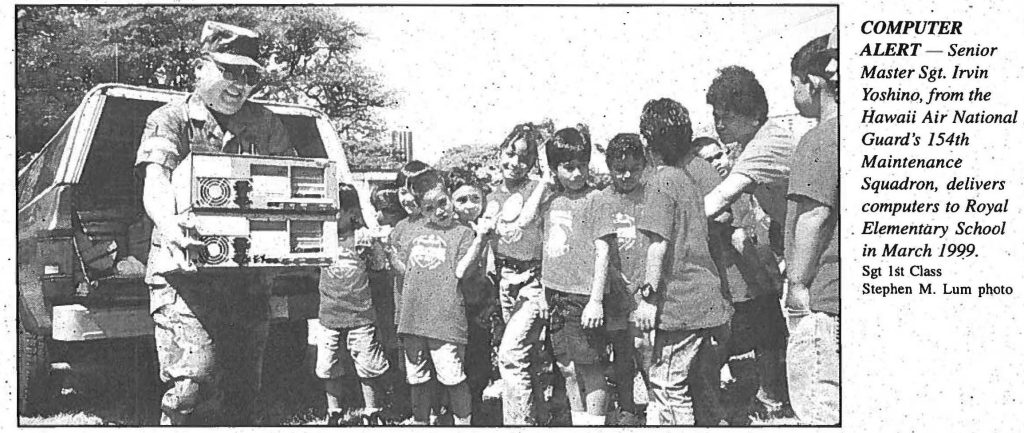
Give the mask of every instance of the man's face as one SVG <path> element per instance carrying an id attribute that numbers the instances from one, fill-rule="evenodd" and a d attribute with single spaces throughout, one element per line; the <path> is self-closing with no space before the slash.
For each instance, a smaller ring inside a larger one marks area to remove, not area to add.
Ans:
<path id="1" fill-rule="evenodd" d="M 460 221 L 468 223 L 477 220 L 481 213 L 483 208 L 483 195 L 480 189 L 474 186 L 464 185 L 455 190 L 451 197 L 454 202 L 454 209 Z"/>
<path id="2" fill-rule="evenodd" d="M 566 190 L 573 191 L 579 190 L 586 186 L 589 175 L 589 169 L 587 161 L 575 159 L 574 160 L 563 162 L 557 165 L 555 174 L 559 182 Z"/>
<path id="3" fill-rule="evenodd" d="M 793 89 L 793 97 L 794 103 L 798 111 L 801 116 L 811 118 L 818 117 L 821 108 L 818 105 L 818 101 L 815 100 L 811 82 L 810 80 L 804 81 L 796 76 L 791 76 L 791 82 Z"/>
<path id="4" fill-rule="evenodd" d="M 758 120 L 720 107 L 715 106 L 713 110 L 716 131 L 722 143 L 729 143 L 738 142 L 745 144 L 750 141 L 757 132 L 760 127 Z"/>
<path id="5" fill-rule="evenodd" d="M 528 144 L 523 140 L 517 140 L 505 148 L 500 150 L 500 164 L 504 179 L 508 181 L 516 181 L 524 179 L 527 175 L 534 162 L 530 158 L 528 150 Z"/>
<path id="6" fill-rule="evenodd" d="M 202 59 L 196 70 L 196 82 L 195 91 L 212 110 L 223 114 L 232 115 L 239 111 L 254 90 L 258 81 L 258 74 L 257 68 L 223 64 L 219 64 L 210 59 Z"/>
<path id="7" fill-rule="evenodd" d="M 643 171 L 645 167 L 645 160 L 632 155 L 628 155 L 621 159 L 615 159 L 608 162 L 608 166 L 614 187 L 617 192 L 625 194 L 634 190 L 639 186 Z"/>
<path id="8" fill-rule="evenodd" d="M 424 194 L 420 209 L 423 215 L 426 216 L 431 223 L 444 227 L 449 226 L 455 222 L 455 212 L 451 198 L 447 192 L 443 187 L 436 187 Z"/>
<path id="9" fill-rule="evenodd" d="M 728 150 L 716 144 L 709 144 L 698 149 L 698 156 L 705 160 L 715 167 L 722 178 L 726 177 L 729 173 L 733 165 L 733 161 Z"/>

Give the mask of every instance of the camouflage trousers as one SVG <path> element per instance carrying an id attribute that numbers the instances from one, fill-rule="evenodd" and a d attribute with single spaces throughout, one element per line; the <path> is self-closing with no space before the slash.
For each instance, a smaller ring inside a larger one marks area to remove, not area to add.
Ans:
<path id="1" fill-rule="evenodd" d="M 540 318 L 544 291 L 540 284 L 539 268 L 517 269 L 501 267 L 499 271 L 499 290 L 503 309 L 506 313 L 506 324 L 498 352 L 498 364 L 504 387 L 503 394 L 503 418 L 505 426 L 526 426 L 547 425 L 558 426 L 571 425 L 571 413 L 564 379 L 555 366 L 551 342 L 548 333 L 548 322 Z"/>
<path id="2" fill-rule="evenodd" d="M 168 285 L 154 285 L 150 287 L 152 317 L 155 324 L 155 337 L 162 381 L 170 386 L 161 399 L 161 425 L 252 425 L 256 423 L 257 401 L 262 381 L 263 356 L 269 330 L 269 289 L 257 280 L 238 275 L 216 276 L 187 275 L 167 277 Z"/>

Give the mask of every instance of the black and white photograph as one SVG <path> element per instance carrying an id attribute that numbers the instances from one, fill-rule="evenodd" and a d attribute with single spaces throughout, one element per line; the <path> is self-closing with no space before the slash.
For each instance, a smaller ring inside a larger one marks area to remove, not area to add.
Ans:
<path id="1" fill-rule="evenodd" d="M 168 5 L 21 4 L 13 6 L 13 154 L 16 166 L 16 300 L 10 299 L 8 326 L 15 329 L 17 426 L 730 426 L 840 426 L 850 364 L 840 362 L 840 229 L 840 211 L 839 82 L 841 53 L 839 4 L 683 5 Z"/>

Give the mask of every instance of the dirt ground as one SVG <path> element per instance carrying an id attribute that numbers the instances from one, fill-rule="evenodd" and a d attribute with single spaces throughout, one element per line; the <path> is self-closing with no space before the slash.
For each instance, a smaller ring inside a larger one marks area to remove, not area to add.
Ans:
<path id="1" fill-rule="evenodd" d="M 19 414 L 19 424 L 47 426 L 107 425 L 128 426 L 149 426 L 159 424 L 159 400 L 164 388 L 156 378 L 155 355 L 145 341 L 120 341 L 107 344 L 104 350 L 91 350 L 88 357 L 69 371 L 57 372 L 60 383 L 53 402 L 35 414 Z M 326 419 L 325 400 L 321 385 L 312 374 L 312 360 L 307 356 L 303 332 L 285 328 L 274 328 L 265 364 L 262 425 L 322 425 Z M 745 405 L 754 390 L 748 385 L 732 382 L 724 384 L 723 400 L 731 414 L 731 425 L 751 425 L 751 420 L 746 416 Z M 498 425 L 501 418 L 497 386 L 485 392 L 484 408 L 473 417 L 485 425 Z M 780 418 L 769 420 L 753 420 L 752 425 L 792 425 L 797 421 L 793 418 Z M 125 369 L 131 364 L 142 365 L 137 369 Z M 638 402 L 647 400 L 638 395 Z"/>

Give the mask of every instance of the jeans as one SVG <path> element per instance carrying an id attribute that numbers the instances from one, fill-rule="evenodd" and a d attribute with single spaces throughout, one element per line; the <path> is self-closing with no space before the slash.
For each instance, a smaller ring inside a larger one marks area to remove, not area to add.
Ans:
<path id="1" fill-rule="evenodd" d="M 732 370 L 733 376 L 740 380 L 757 380 L 758 388 L 755 398 L 761 406 L 772 411 L 778 411 L 789 401 L 786 374 L 786 355 L 787 335 L 786 322 L 783 316 L 779 300 L 773 295 L 764 295 L 757 298 L 733 304 L 735 311 L 731 322 L 732 332 L 729 343 L 728 355 L 732 356 L 745 354 L 753 350 L 755 354 L 755 371 L 746 371 L 750 376 L 740 377 L 742 370 Z"/>
<path id="2" fill-rule="evenodd" d="M 521 297 L 510 315 L 498 352 L 499 369 L 505 389 L 503 395 L 503 417 L 505 426 L 566 425 L 571 425 L 568 397 L 560 374 L 555 370 L 552 349 L 547 333 L 547 321 L 539 319 L 542 305 L 538 298 Z"/>
<path id="3" fill-rule="evenodd" d="M 837 425 L 840 421 L 839 401 L 840 397 L 839 372 L 840 355 L 839 340 L 839 315 L 821 312 L 787 310 L 787 318 L 790 335 L 787 351 L 787 368 L 791 406 L 803 425 Z"/>
<path id="4" fill-rule="evenodd" d="M 721 359 L 730 329 L 727 323 L 713 328 L 671 331 L 659 330 L 654 331 L 654 343 L 652 364 L 649 370 L 650 390 L 650 400 L 647 410 L 647 425 L 697 425 L 717 425 L 724 415 L 719 396 Z"/>

